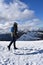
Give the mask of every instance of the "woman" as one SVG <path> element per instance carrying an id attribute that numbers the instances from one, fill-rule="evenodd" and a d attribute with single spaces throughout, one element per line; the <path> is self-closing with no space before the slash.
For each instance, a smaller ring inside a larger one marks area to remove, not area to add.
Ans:
<path id="1" fill-rule="evenodd" d="M 17 33 L 18 29 L 17 25 L 16 21 L 11 29 L 12 35 L 12 40 L 8 47 L 9 51 L 12 44 L 13 42 L 14 48 L 14 49 L 18 49 L 16 48 L 16 44 L 15 41 L 16 43 Z"/>

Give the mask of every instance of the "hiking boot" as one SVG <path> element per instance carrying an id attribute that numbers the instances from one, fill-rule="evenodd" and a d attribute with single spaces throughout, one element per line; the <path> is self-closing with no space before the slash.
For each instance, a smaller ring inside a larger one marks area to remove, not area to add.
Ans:
<path id="1" fill-rule="evenodd" d="M 14 49 L 19 49 L 15 47 L 14 47 Z"/>

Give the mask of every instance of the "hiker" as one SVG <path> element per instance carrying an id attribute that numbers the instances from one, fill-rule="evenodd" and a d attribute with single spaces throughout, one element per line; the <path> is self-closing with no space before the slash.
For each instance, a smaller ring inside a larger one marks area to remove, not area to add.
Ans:
<path id="1" fill-rule="evenodd" d="M 14 48 L 14 49 L 18 49 L 16 48 L 16 44 L 15 41 L 16 43 L 17 33 L 18 29 L 17 24 L 15 21 L 14 24 L 12 28 L 11 27 L 12 36 L 12 40 L 9 45 L 8 47 L 9 51 L 12 44 L 13 42 Z"/>

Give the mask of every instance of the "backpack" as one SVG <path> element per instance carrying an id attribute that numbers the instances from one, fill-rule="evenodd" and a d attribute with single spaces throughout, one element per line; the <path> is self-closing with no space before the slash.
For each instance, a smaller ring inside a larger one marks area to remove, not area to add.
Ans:
<path id="1" fill-rule="evenodd" d="M 14 27 L 12 27 L 11 30 L 11 32 L 14 32 Z"/>

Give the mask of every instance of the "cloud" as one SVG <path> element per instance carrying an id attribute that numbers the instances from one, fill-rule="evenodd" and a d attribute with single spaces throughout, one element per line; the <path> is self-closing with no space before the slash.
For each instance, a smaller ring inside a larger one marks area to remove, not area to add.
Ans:
<path id="1" fill-rule="evenodd" d="M 5 0 L 1 0 L 0 3 L 0 17 L 5 17 L 3 18 L 10 20 L 8 19 L 13 20 L 20 20 L 24 19 L 31 18 L 34 16 L 34 11 L 33 10 L 29 10 L 27 5 L 23 3 L 18 0 L 19 1 L 14 1 L 14 3 L 10 3 L 10 5 L 8 5 L 3 2 Z"/>
<path id="2" fill-rule="evenodd" d="M 24 30 L 27 31 L 28 30 L 29 31 L 34 30 L 38 30 L 40 27 L 41 23 L 40 19 L 35 18 L 27 21 L 23 24 L 18 26 L 18 27 L 20 30 Z"/>
<path id="3" fill-rule="evenodd" d="M 18 0 L 13 0 L 13 3 L 10 2 L 10 4 L 7 4 L 4 2 L 4 0 L 0 0 L 0 30 L 3 31 L 7 32 L 9 30 L 9 28 L 11 28 L 12 25 L 13 25 L 14 22 L 15 21 L 19 23 L 21 21 L 23 23 L 24 20 L 24 24 L 21 25 L 20 24 L 18 26 L 19 27 L 19 30 L 21 28 L 21 29 L 24 29 L 25 28 L 25 29 L 28 29 L 29 26 L 31 30 L 35 24 L 36 25 L 36 23 L 38 23 L 39 22 L 39 19 L 34 19 L 35 18 L 35 12 L 32 10 L 29 9 L 29 7 L 24 3 Z M 19 20 L 19 22 L 17 20 Z M 27 21 L 27 20 L 29 20 Z M 24 25 L 24 24 L 26 24 Z"/>

